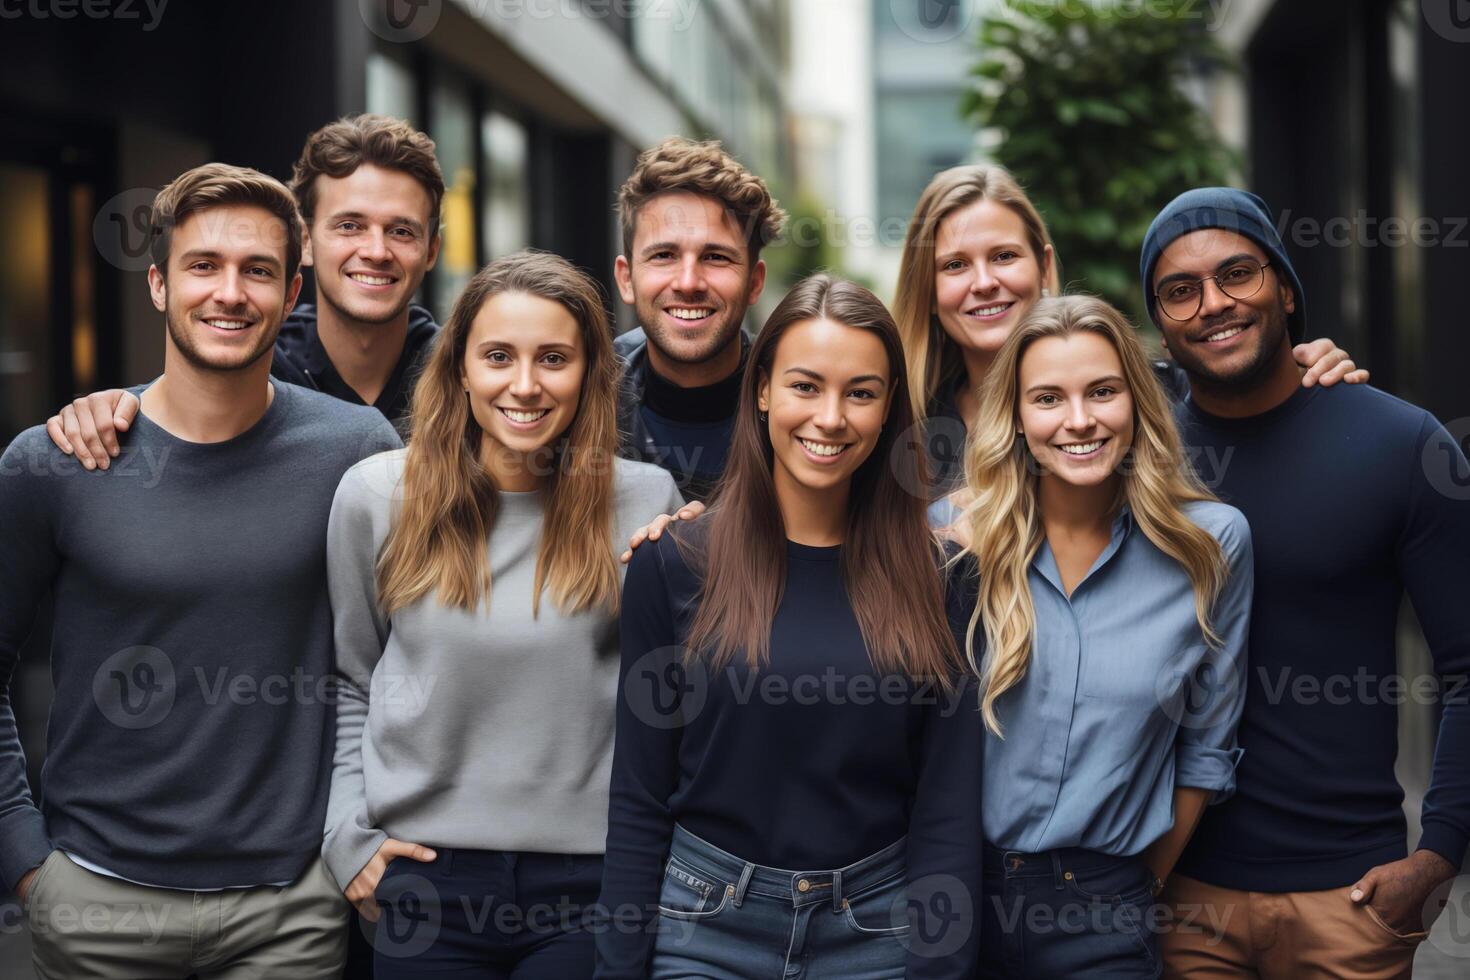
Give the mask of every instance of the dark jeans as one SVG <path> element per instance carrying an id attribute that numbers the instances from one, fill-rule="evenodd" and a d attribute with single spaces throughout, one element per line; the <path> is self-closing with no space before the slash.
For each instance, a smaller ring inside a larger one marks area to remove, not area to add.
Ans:
<path id="1" fill-rule="evenodd" d="M 1035 855 L 985 846 L 980 977 L 985 978 L 1041 978 L 1074 977 L 1101 978 L 1158 978 L 1161 970 L 1148 868 L 1137 857 L 1117 857 L 1072 847 Z"/>
<path id="2" fill-rule="evenodd" d="M 426 864 L 399 857 L 390 864 L 375 894 L 382 913 L 375 932 L 375 980 L 405 980 L 422 977 L 449 977 L 479 980 L 583 980 L 592 976 L 594 965 L 594 935 L 588 928 L 600 887 L 603 859 L 601 855 L 566 855 L 457 849 L 433 845 L 438 859 Z"/>

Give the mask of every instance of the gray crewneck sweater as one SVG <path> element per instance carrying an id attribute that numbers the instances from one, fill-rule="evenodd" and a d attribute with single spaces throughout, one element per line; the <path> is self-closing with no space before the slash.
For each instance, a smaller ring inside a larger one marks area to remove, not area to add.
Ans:
<path id="1" fill-rule="evenodd" d="M 601 854 L 605 844 L 619 655 L 617 618 L 602 610 L 567 616 L 543 593 L 538 619 L 531 616 L 531 596 L 543 519 L 541 493 L 504 493 L 488 544 L 492 581 L 491 600 L 473 612 L 446 607 L 430 595 L 384 619 L 377 602 L 374 566 L 390 527 L 390 509 L 402 472 L 405 450 L 366 459 L 345 474 L 332 508 L 328 539 L 328 571 L 340 679 L 335 762 L 323 854 L 338 883 L 349 884 L 387 837 L 433 846 L 558 853 Z M 632 533 L 659 514 L 672 512 L 684 503 L 668 473 L 655 465 L 615 460 L 613 537 L 606 546 L 619 551 Z"/>
<path id="2" fill-rule="evenodd" d="M 251 886 L 295 879 L 317 854 L 327 804 L 333 747 L 330 697 L 331 611 L 326 585 L 326 528 L 335 489 L 350 465 L 400 442 L 379 412 L 279 382 L 272 402 L 258 423 L 232 439 L 207 445 L 178 439 L 142 413 L 120 438 L 121 454 L 108 470 L 88 471 L 54 447 L 41 426 L 22 432 L 0 459 L 0 707 L 0 877 L 7 888 L 58 848 L 131 881 L 185 890 Z M 49 662 L 54 686 L 40 806 L 29 788 L 7 687 L 21 647 L 48 589 L 56 598 Z"/>

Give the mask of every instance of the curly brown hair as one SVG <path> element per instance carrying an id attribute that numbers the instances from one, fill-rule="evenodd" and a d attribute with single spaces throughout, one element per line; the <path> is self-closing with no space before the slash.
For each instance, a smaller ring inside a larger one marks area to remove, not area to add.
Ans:
<path id="1" fill-rule="evenodd" d="M 299 158 L 294 165 L 290 186 L 308 226 L 313 221 L 316 199 L 315 180 L 318 176 L 347 177 L 365 163 L 409 174 L 423 186 L 431 200 L 430 231 L 437 233 L 445 184 L 432 139 L 403 120 L 376 114 L 359 114 L 342 118 L 310 134 Z"/>
<path id="2" fill-rule="evenodd" d="M 696 141 L 676 136 L 667 139 L 641 154 L 632 172 L 618 193 L 618 208 L 622 231 L 624 255 L 631 256 L 637 212 L 649 199 L 666 192 L 683 191 L 714 198 L 735 218 L 747 241 L 752 264 L 758 259 L 761 248 L 770 243 L 779 235 L 786 219 L 786 213 L 772 197 L 766 183 L 725 152 L 719 141 Z"/>
<path id="3" fill-rule="evenodd" d="M 273 177 L 253 169 L 215 162 L 202 165 L 180 175 L 160 190 L 153 201 L 150 213 L 149 245 L 151 260 L 166 280 L 173 232 L 190 215 L 212 208 L 234 205 L 260 206 L 284 223 L 285 278 L 288 283 L 297 274 L 302 253 L 302 225 L 295 201 L 287 188 Z"/>

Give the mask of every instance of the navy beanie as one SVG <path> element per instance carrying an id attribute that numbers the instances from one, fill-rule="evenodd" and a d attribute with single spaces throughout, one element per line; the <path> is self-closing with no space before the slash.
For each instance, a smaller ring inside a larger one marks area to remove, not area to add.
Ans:
<path id="1" fill-rule="evenodd" d="M 1255 242 L 1268 256 L 1273 268 L 1292 287 L 1296 309 L 1288 315 L 1288 331 L 1293 343 L 1301 343 L 1305 335 L 1304 295 L 1300 281 L 1277 232 L 1270 210 L 1260 197 L 1250 192 L 1228 187 L 1195 188 L 1178 196 L 1157 215 L 1147 231 L 1141 251 L 1140 273 L 1149 316 L 1157 322 L 1158 318 L 1152 280 L 1155 267 L 1163 250 L 1179 237 L 1196 230 L 1218 228 L 1233 231 Z"/>

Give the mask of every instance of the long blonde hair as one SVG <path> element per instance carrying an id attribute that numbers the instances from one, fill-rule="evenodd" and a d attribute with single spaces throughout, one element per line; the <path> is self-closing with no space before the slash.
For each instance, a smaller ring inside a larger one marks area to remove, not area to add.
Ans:
<path id="1" fill-rule="evenodd" d="M 1228 563 L 1216 538 L 1190 520 L 1181 507 L 1187 502 L 1214 500 L 1185 461 L 1167 397 L 1155 377 L 1144 348 L 1124 316 L 1102 300 L 1087 295 L 1041 299 L 1002 346 L 981 389 L 980 405 L 965 448 L 965 475 L 973 498 L 959 519 L 969 529 L 969 549 L 979 562 L 979 598 L 969 624 L 966 646 L 972 665 L 984 682 L 982 706 L 987 726 L 999 736 L 1003 732 L 993 705 L 999 697 L 1022 680 L 1029 665 L 1036 624 L 1027 572 L 1041 545 L 1044 533 L 1039 504 L 1039 478 L 1018 427 L 1020 363 L 1027 349 L 1039 338 L 1071 336 L 1086 331 L 1106 338 L 1117 351 L 1133 402 L 1134 436 L 1129 455 L 1117 469 L 1121 478 L 1116 506 L 1127 504 L 1139 529 L 1158 549 L 1181 564 L 1193 584 L 1197 620 L 1206 643 L 1217 648 L 1220 640 L 1210 624 L 1213 607 L 1228 574 Z M 987 650 L 984 667 L 974 661 L 973 643 L 977 626 L 983 622 Z"/>
<path id="2" fill-rule="evenodd" d="M 1051 239 L 1041 215 L 1014 177 L 1000 165 L 963 165 L 937 173 L 923 192 L 911 217 L 900 263 L 894 310 L 907 361 L 910 394 L 916 419 L 925 418 L 942 381 L 961 366 L 958 348 L 935 319 L 935 256 L 939 226 L 949 214 L 985 198 L 1013 209 L 1021 219 L 1039 265 L 1044 266 L 1044 286 L 1056 295 L 1061 293 L 1058 260 L 1053 252 L 1049 268 L 1044 264 Z"/>
<path id="3" fill-rule="evenodd" d="M 598 607 L 616 613 L 620 589 L 612 542 L 613 460 L 617 448 L 616 401 L 620 365 L 614 352 L 601 292 L 593 279 L 556 255 L 526 250 L 492 262 L 473 277 L 460 296 L 425 365 L 412 398 L 412 429 L 402 479 L 402 501 L 376 564 L 379 602 L 386 615 L 434 591 L 443 605 L 473 610 L 489 599 L 491 586 L 487 542 L 499 506 L 498 489 L 481 460 L 481 430 L 471 411 L 461 380 L 470 327 L 485 302 L 499 293 L 522 292 L 559 303 L 577 319 L 587 360 L 577 413 L 566 432 L 550 450 L 545 512 L 532 596 L 534 616 L 544 588 L 565 613 Z"/>

